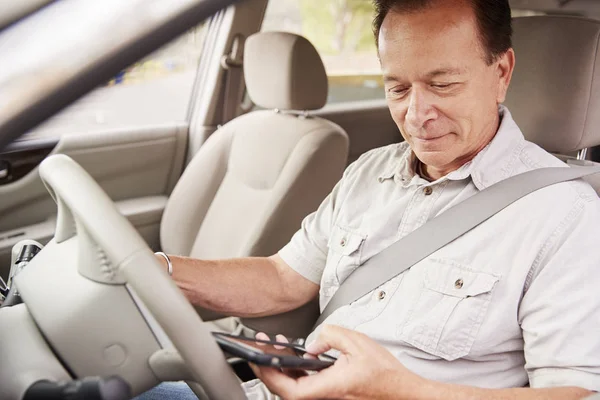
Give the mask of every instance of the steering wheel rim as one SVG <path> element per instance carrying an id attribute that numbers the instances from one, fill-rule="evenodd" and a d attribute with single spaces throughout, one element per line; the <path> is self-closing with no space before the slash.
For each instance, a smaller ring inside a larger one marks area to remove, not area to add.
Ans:
<path id="1" fill-rule="evenodd" d="M 39 170 L 42 179 L 58 206 L 58 213 L 55 240 L 59 243 L 77 235 L 81 236 L 81 252 L 106 255 L 101 263 L 80 263 L 79 272 L 90 279 L 111 284 L 129 284 L 165 332 L 185 362 L 194 381 L 201 385 L 210 399 L 226 400 L 246 398 L 236 377 L 213 338 L 207 326 L 168 275 L 145 242 L 127 220 L 118 211 L 111 199 L 82 167 L 66 155 L 53 155 L 43 160 Z"/>

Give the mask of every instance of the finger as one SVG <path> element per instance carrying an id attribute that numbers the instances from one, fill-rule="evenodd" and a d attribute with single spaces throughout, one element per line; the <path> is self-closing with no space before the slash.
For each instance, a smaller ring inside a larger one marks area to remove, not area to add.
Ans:
<path id="1" fill-rule="evenodd" d="M 297 379 L 304 376 L 306 376 L 309 374 L 305 371 L 300 369 L 284 368 L 283 367 L 282 372 L 292 378 Z"/>
<path id="2" fill-rule="evenodd" d="M 316 340 L 307 346 L 307 351 L 312 354 L 321 354 L 332 349 L 338 350 L 346 354 L 351 354 L 356 352 L 358 348 L 357 342 L 360 342 L 359 338 L 365 337 L 365 336 L 357 332 L 333 325 L 324 326 Z"/>
<path id="3" fill-rule="evenodd" d="M 260 379 L 261 371 L 260 367 L 253 363 L 249 362 L 248 361 L 248 366 L 249 366 L 256 376 L 256 377 Z"/>
<path id="4" fill-rule="evenodd" d="M 279 370 L 286 375 L 294 379 L 302 377 L 308 375 L 306 371 L 299 369 L 284 368 Z M 258 378 L 262 375 L 264 370 L 269 369 L 275 369 L 272 367 L 266 367 L 255 365 L 257 364 L 249 363 L 248 364 Z"/>
<path id="5" fill-rule="evenodd" d="M 255 339 L 260 340 L 269 341 L 270 339 L 268 335 L 266 333 L 262 332 L 258 332 L 255 336 Z M 267 345 L 264 343 L 256 342 L 257 345 L 262 346 Z"/>
<path id="6" fill-rule="evenodd" d="M 272 368 L 261 368 L 262 377 L 260 378 L 272 393 L 276 394 L 283 398 L 292 398 L 300 400 L 309 399 L 338 399 L 342 398 L 343 388 L 338 387 L 339 383 L 336 384 L 336 373 L 327 369 L 312 375 L 307 374 L 294 379 Z"/>
<path id="7" fill-rule="evenodd" d="M 276 337 L 276 341 L 284 343 L 289 343 L 289 341 L 286 336 L 285 336 L 281 334 L 277 334 Z"/>
<path id="8" fill-rule="evenodd" d="M 278 334 L 275 339 L 276 339 L 277 342 L 285 343 L 289 343 L 289 341 L 284 335 Z M 275 348 L 280 350 L 285 348 L 287 347 L 283 346 L 274 345 Z"/>
<path id="9" fill-rule="evenodd" d="M 291 394 L 294 393 L 295 379 L 288 376 L 279 370 L 268 367 L 260 367 L 251 363 L 250 365 L 255 374 L 267 387 L 271 392 L 284 398 L 291 397 Z"/>

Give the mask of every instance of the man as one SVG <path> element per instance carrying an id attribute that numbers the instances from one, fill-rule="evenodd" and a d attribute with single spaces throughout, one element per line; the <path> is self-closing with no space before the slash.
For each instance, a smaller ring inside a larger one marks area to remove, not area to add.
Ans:
<path id="1" fill-rule="evenodd" d="M 342 352 L 336 364 L 320 373 L 297 379 L 270 368 L 254 368 L 271 392 L 287 399 L 425 398 L 546 399 L 577 399 L 600 389 L 599 299 L 595 295 L 599 282 L 597 242 L 600 201 L 592 189 L 582 181 L 555 185 L 529 195 L 361 299 L 334 312 L 326 321 L 328 325 L 308 348 L 315 354 L 332 349 Z M 540 167 L 564 166 L 560 161 L 524 139 L 508 110 L 502 107 L 516 61 L 512 48 L 509 0 L 376 0 L 375 31 L 390 111 L 406 142 L 370 151 L 347 169 L 342 179 L 316 212 L 308 217 L 289 244 L 273 257 L 209 262 L 173 257 L 173 277 L 192 303 L 231 315 L 251 317 L 275 314 L 299 307 L 318 295 L 322 309 L 342 283 L 360 264 L 445 210 L 501 180 Z M 271 397 L 262 384 L 253 382 L 244 385 L 251 398 Z"/>

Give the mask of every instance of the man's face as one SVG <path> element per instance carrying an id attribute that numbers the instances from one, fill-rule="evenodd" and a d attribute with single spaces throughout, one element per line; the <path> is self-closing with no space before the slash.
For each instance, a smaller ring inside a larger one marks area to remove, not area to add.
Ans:
<path id="1" fill-rule="evenodd" d="M 480 41 L 474 12 L 466 1 L 437 1 L 433 6 L 414 12 L 406 13 L 390 12 L 384 20 L 379 37 L 379 52 L 384 78 L 387 102 L 393 118 L 405 139 L 425 166 L 427 174 L 432 178 L 436 179 L 456 169 L 474 157 L 495 135 L 499 121 L 497 106 L 504 100 L 514 65 L 514 54 L 511 50 L 490 65 L 486 61 L 486 54 Z"/>

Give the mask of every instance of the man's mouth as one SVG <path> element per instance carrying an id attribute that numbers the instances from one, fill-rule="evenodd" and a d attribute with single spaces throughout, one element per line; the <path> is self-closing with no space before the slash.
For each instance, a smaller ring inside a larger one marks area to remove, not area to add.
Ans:
<path id="1" fill-rule="evenodd" d="M 446 136 L 446 134 L 444 134 L 442 135 L 435 136 L 429 137 L 414 137 L 413 136 L 414 140 L 424 143 L 430 143 L 440 139 Z"/>

